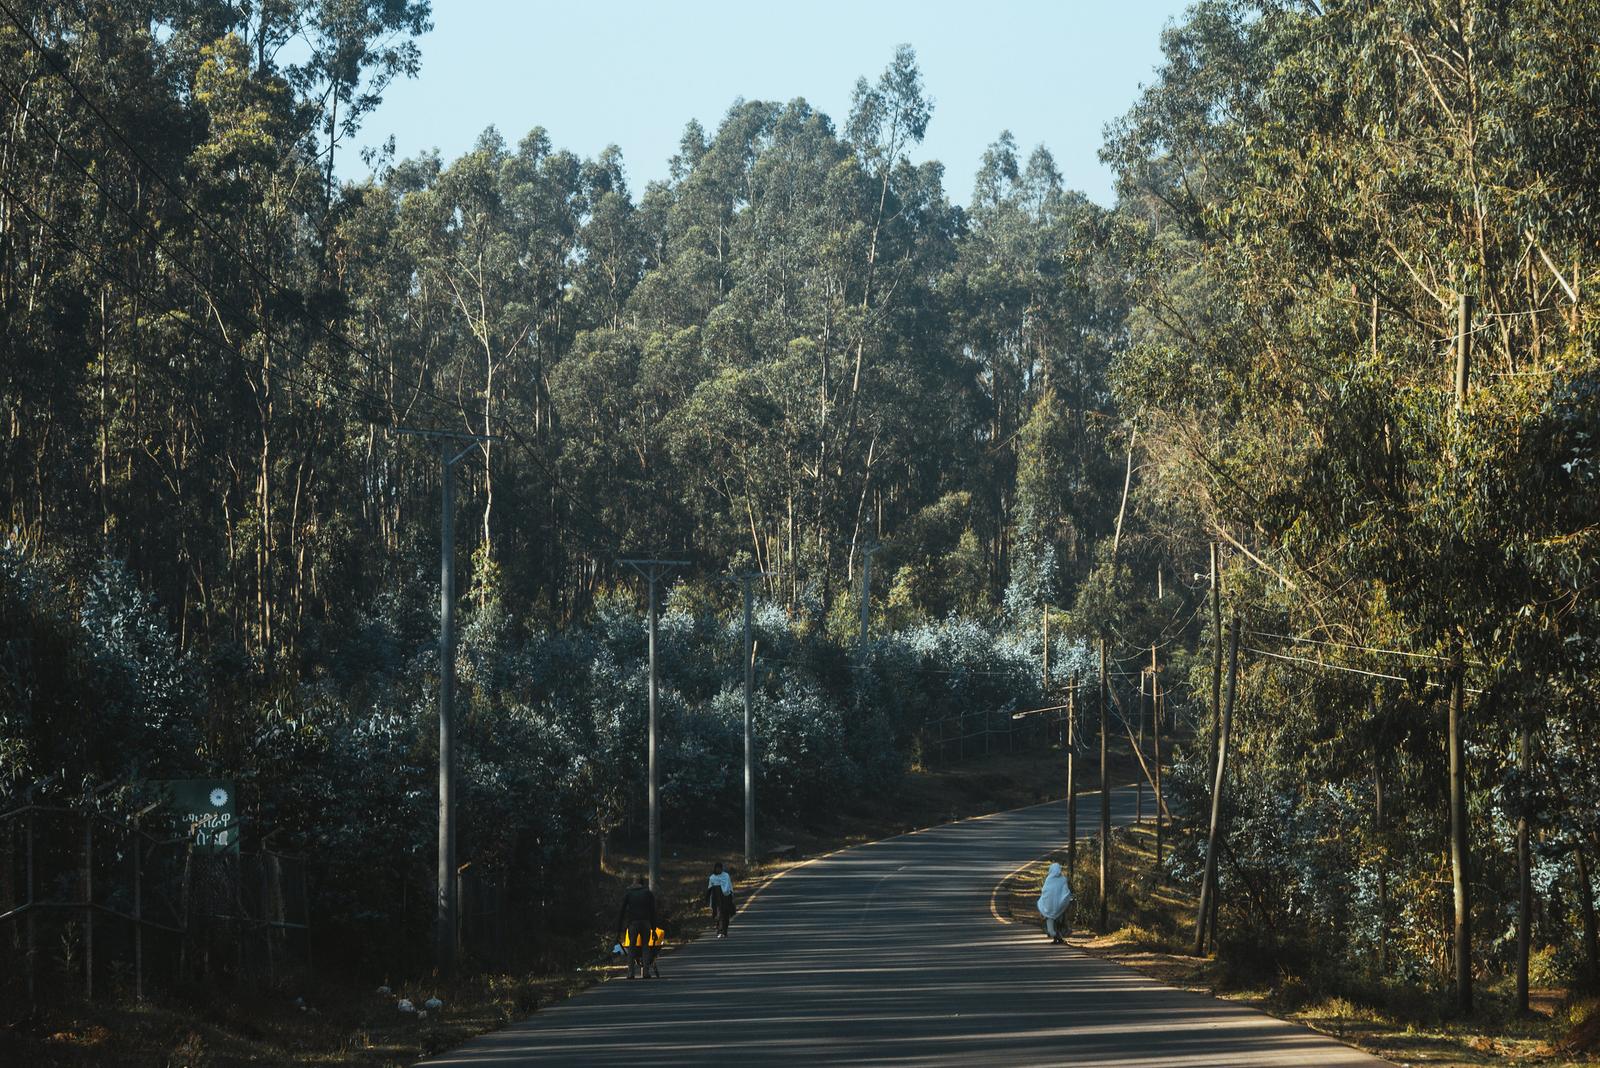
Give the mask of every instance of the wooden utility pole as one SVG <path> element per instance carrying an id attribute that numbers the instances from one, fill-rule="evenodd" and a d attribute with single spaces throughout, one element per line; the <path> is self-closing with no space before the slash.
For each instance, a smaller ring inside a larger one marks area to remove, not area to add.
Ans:
<path id="1" fill-rule="evenodd" d="M 1461 665 L 1458 657 L 1451 667 L 1451 685 L 1448 709 L 1449 782 L 1452 879 L 1454 912 L 1454 951 L 1458 1010 L 1469 1015 L 1474 1007 L 1471 971 L 1471 937 L 1466 772 L 1463 727 L 1465 691 Z M 1455 377 L 1455 411 L 1458 420 L 1467 395 L 1471 358 L 1472 295 L 1464 292 L 1459 296 Z"/>
<path id="2" fill-rule="evenodd" d="M 1237 613 L 1230 623 L 1228 684 L 1226 699 L 1220 719 L 1216 769 L 1212 793 L 1212 801 L 1205 864 L 1192 951 L 1197 956 L 1205 950 L 1208 918 L 1214 926 L 1213 910 L 1216 894 L 1216 872 L 1227 755 L 1232 713 L 1236 694 L 1239 638 Z M 1215 934 L 1213 930 L 1211 936 L 1214 942 Z"/>
<path id="3" fill-rule="evenodd" d="M 1101 933 L 1105 933 L 1108 927 L 1109 856 L 1111 826 L 1110 821 L 1110 790 L 1108 766 L 1108 738 L 1107 659 L 1105 638 L 1099 638 L 1099 726 L 1100 822 L 1099 862 L 1098 867 L 1100 896 L 1098 926 Z"/>
<path id="4" fill-rule="evenodd" d="M 1138 718 L 1137 729 L 1131 741 L 1138 751 L 1137 763 L 1142 764 L 1146 700 L 1144 672 L 1141 672 L 1138 708 Z M 1143 795 L 1144 781 L 1143 777 L 1136 777 L 1135 782 L 1136 791 L 1135 824 L 1142 824 L 1144 799 Z"/>
<path id="5" fill-rule="evenodd" d="M 1068 869 L 1069 883 L 1074 874 L 1077 842 L 1077 800 L 1078 786 L 1075 773 L 1076 721 L 1075 699 L 1078 688 L 1078 678 L 1074 674 L 1069 682 L 1067 705 L 1067 804 L 1068 826 Z"/>
<path id="6" fill-rule="evenodd" d="M 660 579 L 671 569 L 688 565 L 688 561 L 652 559 L 621 559 L 617 561 L 631 568 L 647 580 L 648 592 L 648 852 L 649 884 L 652 891 L 660 891 L 659 875 L 660 847 L 657 700 L 658 696 L 657 647 L 658 618 L 656 589 Z"/>

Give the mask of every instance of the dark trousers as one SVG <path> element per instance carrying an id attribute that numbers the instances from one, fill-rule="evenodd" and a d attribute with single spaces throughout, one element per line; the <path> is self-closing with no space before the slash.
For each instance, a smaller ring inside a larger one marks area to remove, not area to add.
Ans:
<path id="1" fill-rule="evenodd" d="M 649 944 L 650 931 L 646 928 L 628 930 L 628 950 L 635 964 L 642 964 L 645 969 L 649 969 L 653 963 L 658 948 Z"/>
<path id="2" fill-rule="evenodd" d="M 711 907 L 720 934 L 726 935 L 731 917 L 733 913 L 733 903 L 732 896 L 723 892 L 720 888 L 712 887 L 709 891 Z"/>

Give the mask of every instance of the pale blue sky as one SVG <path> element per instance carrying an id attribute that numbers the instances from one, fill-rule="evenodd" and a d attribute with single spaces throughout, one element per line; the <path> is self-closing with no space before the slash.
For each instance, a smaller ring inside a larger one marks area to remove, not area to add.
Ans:
<path id="1" fill-rule="evenodd" d="M 842 127 L 857 76 L 877 77 L 901 42 L 914 46 L 935 111 L 925 140 L 914 158 L 943 161 L 947 193 L 965 204 L 981 154 L 1002 129 L 1011 129 L 1024 156 L 1041 142 L 1051 150 L 1067 184 L 1105 205 L 1114 199 L 1111 175 L 1098 162 L 1103 126 L 1127 110 L 1159 61 L 1159 32 L 1187 6 L 1185 0 L 811 0 L 765 3 L 713 0 L 566 2 L 539 0 L 434 0 L 435 29 L 420 40 L 424 61 L 419 78 L 391 86 L 381 107 L 369 117 L 356 144 L 378 144 L 392 132 L 402 157 L 437 147 L 448 161 L 468 149 L 484 127 L 493 123 L 512 145 L 533 126 L 544 125 L 554 145 L 588 158 L 612 142 L 621 147 L 635 197 L 651 179 L 664 179 L 685 124 L 694 117 L 712 132 L 736 98 L 785 101 L 802 96 Z M 352 179 L 367 173 L 354 150 L 348 150 L 339 170 Z"/>

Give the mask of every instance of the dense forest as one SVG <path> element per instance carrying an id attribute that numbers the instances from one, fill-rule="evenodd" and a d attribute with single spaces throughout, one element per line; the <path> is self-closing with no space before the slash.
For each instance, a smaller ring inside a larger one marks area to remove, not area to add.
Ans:
<path id="1" fill-rule="evenodd" d="M 1035 707 L 1087 672 L 1103 639 L 1127 703 L 1155 646 L 1182 738 L 1169 781 L 1179 835 L 1169 877 L 1198 879 L 1225 621 L 1240 646 L 1218 949 L 1324 962 L 1428 985 L 1457 975 L 1456 894 L 1467 893 L 1476 975 L 1533 966 L 1544 982 L 1599 978 L 1590 867 L 1600 846 L 1594 587 L 1600 526 L 1600 300 L 1600 5 L 1202 0 L 1163 36 L 1164 61 L 1102 150 L 1120 178 L 1112 209 L 1065 189 L 1049 153 L 998 134 L 959 207 L 940 163 L 912 161 L 935 111 L 909 46 L 856 86 L 848 115 L 831 119 L 803 101 L 735 101 L 713 130 L 688 121 L 668 180 L 632 190 L 619 151 L 578 159 L 535 126 L 512 143 L 492 128 L 459 160 L 369 153 L 370 180 L 337 179 L 353 138 L 391 81 L 423 72 L 427 0 L 0 0 L 0 404 L 4 410 L 0 608 L 0 799 L 29 791 L 130 807 L 140 778 L 228 777 L 255 825 L 319 857 L 318 922 L 359 934 L 368 955 L 425 953 L 431 868 L 441 452 L 419 429 L 475 435 L 454 469 L 461 597 L 462 856 L 504 872 L 550 927 L 579 910 L 605 843 L 642 805 L 644 624 L 628 554 L 685 559 L 663 616 L 664 801 L 672 834 L 737 820 L 741 657 L 732 570 L 759 570 L 761 794 L 778 814 L 887 788 L 928 753 L 926 726 L 940 717 Z M 856 653 L 864 558 L 874 551 L 869 648 Z M 1044 612 L 1053 611 L 1050 678 L 1039 668 Z M 1451 754 L 1466 772 L 1452 803 Z"/>

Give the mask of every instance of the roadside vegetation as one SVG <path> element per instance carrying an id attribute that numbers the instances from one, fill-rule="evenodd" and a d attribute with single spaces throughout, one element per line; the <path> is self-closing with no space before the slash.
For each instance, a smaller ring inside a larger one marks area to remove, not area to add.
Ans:
<path id="1" fill-rule="evenodd" d="M 299 969 L 272 982 L 183 985 L 137 1005 L 125 990 L 90 1003 L 70 996 L 0 1033 L 0 1052 L 20 1063 L 42 1066 L 105 1065 L 170 1066 L 318 1064 L 368 1068 L 401 1068 L 483 1032 L 499 1029 L 623 971 L 609 955 L 616 904 L 629 877 L 645 868 L 644 841 L 622 839 L 613 851 L 606 870 L 599 874 L 567 964 L 511 972 L 472 968 L 453 980 L 440 980 L 425 969 L 386 969 L 376 966 Z M 742 842 L 731 824 L 671 849 L 662 866 L 669 947 L 660 962 L 670 981 L 673 947 L 712 929 L 702 896 L 712 861 L 723 860 L 736 879 L 736 899 L 742 903 L 775 875 L 815 855 L 923 827 L 1043 801 L 1060 791 L 1061 752 L 1043 748 L 982 758 L 938 771 L 913 771 L 880 799 L 827 808 L 798 823 L 778 822 L 770 830 L 781 856 L 768 853 L 750 870 L 741 863 Z M 422 1007 L 430 997 L 439 997 L 445 1008 L 425 1015 L 397 1013 L 399 998 Z"/>
<path id="2" fill-rule="evenodd" d="M 91 829 L 148 812 L 153 781 L 208 778 L 231 783 L 249 854 L 302 858 L 311 950 L 262 926 L 260 969 L 208 919 L 243 910 L 240 885 L 164 896 L 179 935 L 151 965 L 153 995 L 250 1007 L 275 959 L 348 992 L 426 981 L 434 958 L 439 687 L 454 671 L 463 959 L 458 994 L 492 1018 L 562 992 L 595 952 L 595 917 L 645 822 L 646 623 L 629 556 L 683 560 L 661 592 L 661 794 L 667 849 L 687 857 L 739 824 L 743 767 L 742 602 L 728 572 L 755 573 L 753 702 L 760 840 L 836 841 L 836 812 L 861 811 L 865 834 L 911 790 L 913 820 L 952 808 L 916 791 L 995 747 L 1059 745 L 1068 705 L 1082 773 L 1103 741 L 1129 769 L 1155 764 L 1174 823 L 1157 885 L 1194 896 L 1214 860 L 1210 975 L 1311 1005 L 1333 998 L 1465 1032 L 1563 990 L 1565 1042 L 1591 1045 L 1600 960 L 1593 868 L 1600 859 L 1600 615 L 1600 161 L 1600 3 L 1200 0 L 1163 34 L 1163 63 L 1104 141 L 1119 200 L 1104 207 L 1065 187 L 1052 156 L 1001 131 L 979 161 L 919 158 L 935 106 L 908 45 L 831 117 L 804 101 L 736 100 L 716 121 L 687 120 L 667 179 L 636 189 L 617 149 L 580 159 L 539 128 L 486 132 L 460 159 L 371 153 L 362 181 L 336 180 L 360 123 L 395 78 L 424 75 L 428 1 L 257 0 L 81 5 L 4 0 L 0 10 L 0 903 L 0 1039 L 31 1035 L 80 989 L 127 996 L 129 882 L 95 867 Z M 98 929 L 60 910 L 33 943 L 28 886 L 121 916 Z M 77 821 L 29 879 L 30 799 Z M 459 577 L 458 634 L 439 652 L 440 543 Z M 1159 935 L 1163 905 L 1153 897 L 1128 917 Z M 100 844 L 103 867 L 143 856 Z"/>
<path id="3" fill-rule="evenodd" d="M 1287 952 L 1233 932 L 1241 930 L 1232 924 L 1214 955 L 1194 955 L 1191 951 L 1198 902 L 1192 888 L 1174 884 L 1164 866 L 1156 865 L 1153 821 L 1114 830 L 1110 862 L 1109 922 L 1104 933 L 1098 930 L 1097 836 L 1080 840 L 1070 946 L 1134 970 L 1161 982 L 1241 1002 L 1301 1024 L 1399 1064 L 1428 1064 L 1455 1068 L 1512 1063 L 1564 1068 L 1594 1063 L 1600 1029 L 1600 996 L 1566 983 L 1548 969 L 1548 953 L 1535 975 L 1530 1014 L 1517 1012 L 1514 984 L 1504 978 L 1483 990 L 1477 1013 L 1465 1020 L 1454 1010 L 1452 988 L 1442 980 L 1427 984 L 1394 980 L 1376 972 L 1354 973 L 1336 961 Z M 1069 863 L 1063 848 L 1011 875 L 997 888 L 996 903 L 1004 920 L 1043 930 L 1035 905 L 1049 863 Z"/>

